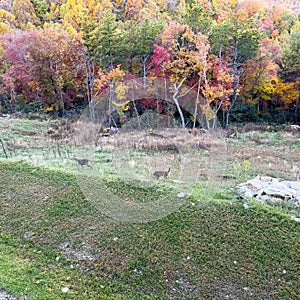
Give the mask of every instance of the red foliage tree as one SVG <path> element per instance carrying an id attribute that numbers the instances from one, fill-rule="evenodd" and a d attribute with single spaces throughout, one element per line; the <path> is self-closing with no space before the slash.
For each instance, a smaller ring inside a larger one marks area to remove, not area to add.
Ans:
<path id="1" fill-rule="evenodd" d="M 69 95 L 74 94 L 76 87 L 75 81 L 77 68 L 83 56 L 84 47 L 80 40 L 75 38 L 64 32 L 60 32 L 51 29 L 37 30 L 33 29 L 25 32 L 18 33 L 11 35 L 6 35 L 2 41 L 4 48 L 3 58 L 7 63 L 7 67 L 6 71 L 2 76 L 5 83 L 18 94 L 24 95 L 23 101 L 42 101 L 44 105 L 53 104 L 64 112 L 65 107 L 75 100 Z"/>

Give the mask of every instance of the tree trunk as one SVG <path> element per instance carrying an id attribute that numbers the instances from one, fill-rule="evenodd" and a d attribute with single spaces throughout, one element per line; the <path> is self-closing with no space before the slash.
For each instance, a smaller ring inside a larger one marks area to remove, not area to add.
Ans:
<path id="1" fill-rule="evenodd" d="M 109 120 L 108 127 L 111 128 L 112 126 L 112 119 L 111 115 L 112 111 L 111 110 L 111 106 L 113 95 L 113 84 L 112 80 L 109 84 L 109 93 L 108 106 L 108 110 Z"/>
<path id="2" fill-rule="evenodd" d="M 226 112 L 225 127 L 226 128 L 228 128 L 229 124 L 229 120 L 230 110 L 229 108 Z"/>
<path id="3" fill-rule="evenodd" d="M 113 59 L 112 50 L 110 50 L 109 53 L 109 71 L 112 71 L 113 67 Z"/>
<path id="4" fill-rule="evenodd" d="M 142 57 L 143 73 L 143 82 L 144 90 L 146 90 L 147 86 L 147 80 L 146 82 L 147 76 L 146 78 L 147 73 L 146 68 L 146 63 L 149 57 L 150 56 L 145 56 L 147 57 Z"/>
<path id="5" fill-rule="evenodd" d="M 193 130 L 196 127 L 197 115 L 199 100 L 200 92 L 201 76 L 199 76 L 198 85 L 197 94 L 196 98 L 194 111 L 193 118 L 194 118 L 193 123 Z"/>
<path id="6" fill-rule="evenodd" d="M 15 102 L 15 94 L 12 88 L 10 88 L 10 102 L 9 100 L 10 113 L 13 113 L 14 111 L 14 107 L 13 103 Z"/>
<path id="7" fill-rule="evenodd" d="M 59 84 L 57 84 L 59 95 L 59 107 L 60 105 L 59 111 L 60 109 L 63 117 L 65 114 L 65 102 L 63 98 L 61 83 L 59 78 L 57 75 L 57 83 Z"/>
<path id="8" fill-rule="evenodd" d="M 91 57 L 89 53 L 88 52 L 88 56 L 86 60 L 86 80 L 87 98 L 89 107 L 90 119 L 94 124 L 96 121 L 95 112 L 95 108 L 93 96 L 94 88 L 95 65 L 95 57 L 93 60 Z"/>
<path id="9" fill-rule="evenodd" d="M 133 85 L 134 83 L 132 80 L 131 93 L 132 91 L 131 96 L 131 100 L 133 104 L 134 109 L 136 114 L 138 126 L 138 129 L 141 130 L 141 126 L 140 117 L 136 106 L 135 99 L 134 90 L 135 90 Z"/>
<path id="10" fill-rule="evenodd" d="M 54 80 L 52 76 L 51 78 L 51 82 L 53 91 L 53 96 L 55 100 L 55 104 L 53 108 L 53 111 L 57 112 L 57 110 L 55 106 L 56 105 L 58 100 L 57 99 L 57 88 Z"/>
<path id="11" fill-rule="evenodd" d="M 233 97 L 233 99 L 229 108 L 227 109 L 226 114 L 225 128 L 228 128 L 229 124 L 229 120 L 230 112 L 235 103 L 237 99 L 237 92 L 234 92 Z"/>
<path id="12" fill-rule="evenodd" d="M 53 73 L 51 77 L 51 80 L 53 88 L 53 92 L 56 99 L 58 103 L 59 109 L 58 107 L 58 112 L 62 111 L 61 112 L 63 117 L 65 114 L 65 103 L 63 98 L 61 82 L 60 81 L 58 69 L 58 65 L 51 60 L 49 62 L 50 66 L 50 70 L 51 69 Z"/>
<path id="13" fill-rule="evenodd" d="M 182 127 L 183 128 L 185 128 L 185 121 L 184 116 L 178 101 L 178 96 L 179 90 L 182 85 L 184 81 L 185 80 L 181 81 L 179 85 L 178 86 L 175 82 L 173 85 L 175 89 L 174 94 L 173 92 L 172 98 L 175 104 L 177 109 L 180 116 Z"/>
<path id="14" fill-rule="evenodd" d="M 295 110 L 294 114 L 295 124 L 298 124 L 299 122 L 299 114 L 300 98 L 300 92 L 299 90 L 299 95 L 297 101 L 296 100 Z"/>
<path id="15" fill-rule="evenodd" d="M 225 127 L 226 129 L 229 125 L 229 120 L 230 112 L 232 108 L 236 102 L 238 94 L 237 95 L 239 86 L 240 78 L 243 72 L 243 70 L 241 66 L 242 65 L 238 63 L 237 58 L 238 54 L 238 50 L 237 45 L 235 45 L 234 50 L 234 55 L 232 65 L 232 69 L 234 78 L 233 85 L 233 92 L 231 104 L 226 113 L 226 118 Z"/>

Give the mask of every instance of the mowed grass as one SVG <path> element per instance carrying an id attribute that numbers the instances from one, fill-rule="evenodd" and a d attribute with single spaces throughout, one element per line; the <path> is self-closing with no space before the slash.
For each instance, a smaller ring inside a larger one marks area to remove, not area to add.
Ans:
<path id="1" fill-rule="evenodd" d="M 207 199 L 199 202 L 197 193 L 191 195 L 177 211 L 157 221 L 139 224 L 119 222 L 102 214 L 84 195 L 77 183 L 75 174 L 71 172 L 43 167 L 23 162 L 2 161 L 0 163 L 0 229 L 0 287 L 15 295 L 25 295 L 30 299 L 299 299 L 300 292 L 300 224 L 294 221 L 282 211 L 253 202 L 236 201 L 234 194 L 227 193 L 223 200 Z M 138 200 L 149 197 L 151 191 L 147 187 L 136 189 L 118 179 L 104 177 L 103 181 L 109 189 Z M 160 186 L 159 196 L 170 191 L 166 188 Z"/>

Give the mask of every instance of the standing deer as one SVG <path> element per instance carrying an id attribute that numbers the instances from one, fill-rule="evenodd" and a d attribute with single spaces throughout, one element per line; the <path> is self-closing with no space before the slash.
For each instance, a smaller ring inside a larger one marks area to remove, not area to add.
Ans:
<path id="1" fill-rule="evenodd" d="M 171 168 L 169 168 L 168 171 L 155 171 L 153 174 L 155 178 L 156 176 L 156 179 L 159 179 L 159 177 L 163 177 L 168 178 L 169 174 L 170 174 Z"/>
<path id="2" fill-rule="evenodd" d="M 93 168 L 92 167 L 90 164 L 90 160 L 88 159 L 79 159 L 75 157 L 72 157 L 72 160 L 76 161 L 81 167 L 85 166 L 85 165 L 89 167 L 89 168 Z"/>

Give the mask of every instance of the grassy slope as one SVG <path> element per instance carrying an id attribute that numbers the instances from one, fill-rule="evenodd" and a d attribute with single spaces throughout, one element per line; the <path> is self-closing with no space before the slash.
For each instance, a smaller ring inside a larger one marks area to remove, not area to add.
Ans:
<path id="1" fill-rule="evenodd" d="M 1 228 L 0 263 L 0 287 L 14 294 L 25 294 L 31 299 L 226 299 L 299 299 L 300 283 L 299 275 L 300 271 L 300 225 L 278 211 L 254 203 L 247 209 L 238 201 L 209 202 L 191 206 L 192 197 L 178 212 L 158 221 L 144 224 L 129 224 L 119 223 L 103 216 L 85 199 L 76 182 L 75 176 L 70 173 L 38 167 L 24 163 L 0 161 L 0 224 Z M 62 293 L 63 286 L 70 289 L 68 293 Z M 116 182 L 115 187 L 117 190 L 121 183 Z M 136 196 L 138 192 L 127 190 Z"/>

